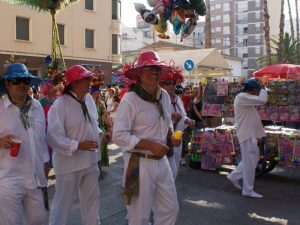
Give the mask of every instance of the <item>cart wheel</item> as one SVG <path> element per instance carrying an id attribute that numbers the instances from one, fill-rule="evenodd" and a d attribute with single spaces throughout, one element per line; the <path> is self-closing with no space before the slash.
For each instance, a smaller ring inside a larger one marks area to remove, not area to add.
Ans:
<path id="1" fill-rule="evenodd" d="M 277 161 L 273 160 L 269 160 L 267 161 L 266 162 L 265 171 L 263 172 L 267 173 L 273 170 L 277 164 Z"/>
<path id="2" fill-rule="evenodd" d="M 256 168 L 255 172 L 255 176 L 258 177 L 264 174 L 265 173 L 266 163 L 263 159 L 259 161 Z"/>
<path id="3" fill-rule="evenodd" d="M 189 162 L 189 166 L 193 169 L 201 169 L 201 162 L 199 161 L 194 161 L 190 160 Z"/>

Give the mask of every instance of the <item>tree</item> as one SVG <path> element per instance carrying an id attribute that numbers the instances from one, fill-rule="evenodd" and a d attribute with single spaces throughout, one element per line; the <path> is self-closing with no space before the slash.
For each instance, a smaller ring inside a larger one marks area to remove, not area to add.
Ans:
<path id="1" fill-rule="evenodd" d="M 278 58 L 278 63 L 282 63 L 283 57 L 283 42 L 284 36 L 283 38 L 284 34 L 284 21 L 285 17 L 284 12 L 284 0 L 281 0 L 281 9 L 280 24 L 279 26 L 280 30 L 279 35 L 278 52 L 277 50 Z"/>
<path id="2" fill-rule="evenodd" d="M 291 33 L 293 37 L 294 35 L 295 32 L 294 31 L 293 21 L 291 9 L 290 0 L 287 0 L 289 13 L 290 21 Z"/>
<path id="3" fill-rule="evenodd" d="M 296 26 L 297 40 L 298 44 L 300 40 L 299 39 L 299 16 L 298 12 L 299 14 L 298 9 L 298 0 L 295 0 L 296 14 Z M 299 58 L 297 61 L 297 65 L 299 62 Z M 298 52 L 299 50 L 299 44 L 298 46 Z"/>
<path id="4" fill-rule="evenodd" d="M 57 59 L 57 52 L 59 52 L 62 64 L 65 70 L 66 68 L 59 39 L 58 26 L 57 28 L 56 16 L 58 12 L 66 7 L 72 3 L 80 0 L 3 0 L 11 4 L 14 4 L 27 6 L 34 9 L 38 11 L 44 11 L 50 13 L 52 18 L 52 59 L 55 64 L 58 60 Z"/>
<path id="5" fill-rule="evenodd" d="M 210 48 L 212 47 L 211 42 L 211 21 L 210 4 L 210 0 L 206 0 L 206 4 L 207 10 L 205 20 L 205 48 Z"/>
<path id="6" fill-rule="evenodd" d="M 264 0 L 264 21 L 265 27 L 264 25 L 265 36 L 266 54 L 267 65 L 270 65 L 271 63 L 271 54 L 270 37 L 270 28 L 269 21 L 270 17 L 268 11 L 268 1 L 266 0 Z"/>

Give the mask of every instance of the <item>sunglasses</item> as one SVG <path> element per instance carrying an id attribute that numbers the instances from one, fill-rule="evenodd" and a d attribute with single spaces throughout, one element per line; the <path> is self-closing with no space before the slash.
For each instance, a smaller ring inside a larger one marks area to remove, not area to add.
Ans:
<path id="1" fill-rule="evenodd" d="M 10 82 L 14 85 L 20 85 L 22 83 L 25 85 L 29 85 L 30 83 L 30 78 L 12 78 L 14 79 L 9 79 Z"/>
<path id="2" fill-rule="evenodd" d="M 160 72 L 161 70 L 159 67 L 155 66 L 146 66 L 142 68 L 146 71 L 151 71 L 152 73 L 152 71 L 156 72 Z"/>
<path id="3" fill-rule="evenodd" d="M 173 81 L 164 81 L 160 83 L 160 84 L 164 86 L 168 86 L 175 85 L 175 82 Z"/>

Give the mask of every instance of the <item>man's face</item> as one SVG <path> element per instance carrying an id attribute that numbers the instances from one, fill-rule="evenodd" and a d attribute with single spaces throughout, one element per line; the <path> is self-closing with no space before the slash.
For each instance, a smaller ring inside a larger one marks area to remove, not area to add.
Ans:
<path id="1" fill-rule="evenodd" d="M 143 85 L 154 86 L 158 85 L 159 83 L 161 72 L 161 71 L 160 67 L 152 66 L 146 66 L 142 68 L 142 71 L 140 75 L 140 80 Z"/>
<path id="2" fill-rule="evenodd" d="M 21 97 L 27 96 L 27 94 L 29 90 L 30 78 L 13 78 L 15 79 L 5 80 L 5 85 L 7 89 L 9 94 L 12 98 L 16 97 L 20 98 Z"/>
<path id="3" fill-rule="evenodd" d="M 90 83 L 92 78 L 90 77 L 89 77 L 82 79 L 78 80 L 73 83 L 73 90 L 77 90 L 76 91 L 81 93 L 83 94 L 87 94 L 89 92 L 90 88 Z"/>
<path id="4" fill-rule="evenodd" d="M 176 85 L 175 81 L 171 80 L 168 80 L 160 82 L 160 84 L 159 84 L 161 88 L 165 89 L 168 93 L 170 95 L 174 93 L 175 87 L 175 83 Z"/>

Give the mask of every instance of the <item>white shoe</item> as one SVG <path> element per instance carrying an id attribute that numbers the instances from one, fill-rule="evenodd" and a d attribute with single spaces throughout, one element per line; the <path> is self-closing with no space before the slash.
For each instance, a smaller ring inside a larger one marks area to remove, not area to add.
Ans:
<path id="1" fill-rule="evenodd" d="M 248 194 L 241 194 L 246 197 L 259 198 L 263 198 L 263 195 L 261 195 L 253 191 L 254 192 L 252 192 Z"/>
<path id="2" fill-rule="evenodd" d="M 227 176 L 227 178 L 230 182 L 231 180 L 231 182 L 234 186 L 240 190 L 242 189 L 241 185 L 239 181 L 240 180 L 234 180 L 230 178 Z"/>

